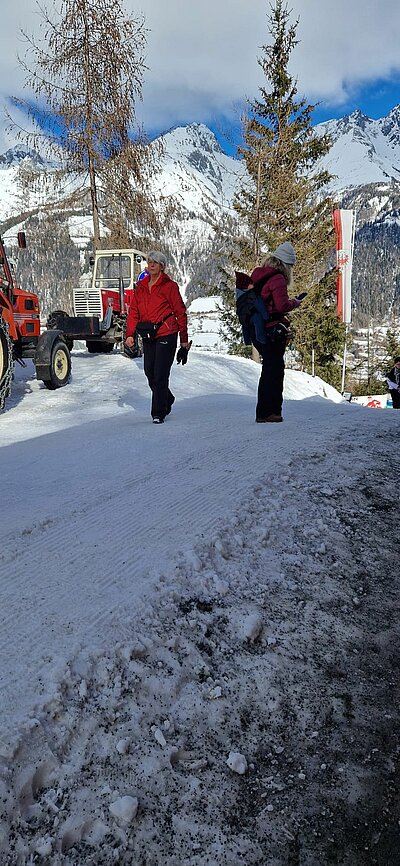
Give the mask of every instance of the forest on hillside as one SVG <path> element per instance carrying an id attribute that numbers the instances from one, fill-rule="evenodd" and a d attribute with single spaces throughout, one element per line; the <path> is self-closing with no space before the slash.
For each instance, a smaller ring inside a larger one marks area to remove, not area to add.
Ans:
<path id="1" fill-rule="evenodd" d="M 376 326 L 400 317 L 400 185 L 393 182 L 386 185 L 376 184 L 350 190 L 342 198 L 341 206 L 356 209 L 356 227 L 352 284 L 353 306 L 353 326 L 366 328 L 370 323 Z M 15 262 L 17 275 L 22 287 L 38 293 L 44 318 L 51 310 L 63 308 L 72 313 L 72 290 L 79 282 L 80 274 L 89 270 L 89 257 L 93 249 L 89 241 L 86 250 L 79 249 L 70 237 L 68 218 L 78 213 L 78 209 L 59 208 L 31 215 L 22 221 L 27 237 L 27 249 L 19 251 L 15 240 L 6 243 L 7 252 Z M 185 236 L 187 213 L 182 213 L 177 207 L 165 238 L 160 242 L 168 255 L 171 273 L 181 286 L 185 286 L 188 305 L 194 298 L 217 293 L 224 278 L 223 270 L 227 263 L 223 240 L 234 230 L 232 218 L 222 212 L 219 225 L 207 220 L 202 234 Z M 0 229 L 3 233 L 9 229 L 8 221 Z M 84 207 L 78 214 L 84 218 L 87 212 Z M 18 223 L 18 215 L 14 215 L 12 223 Z M 332 265 L 335 253 L 332 249 Z"/>

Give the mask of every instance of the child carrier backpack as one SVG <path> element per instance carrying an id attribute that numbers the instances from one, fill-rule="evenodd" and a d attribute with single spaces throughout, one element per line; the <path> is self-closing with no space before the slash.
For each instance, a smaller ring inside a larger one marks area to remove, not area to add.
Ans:
<path id="1" fill-rule="evenodd" d="M 271 318 L 260 295 L 263 283 L 252 287 L 250 276 L 242 272 L 235 272 L 236 280 L 236 310 L 237 316 L 242 327 L 242 334 L 245 345 L 250 345 L 256 340 L 261 343 L 266 343 L 265 323 Z"/>

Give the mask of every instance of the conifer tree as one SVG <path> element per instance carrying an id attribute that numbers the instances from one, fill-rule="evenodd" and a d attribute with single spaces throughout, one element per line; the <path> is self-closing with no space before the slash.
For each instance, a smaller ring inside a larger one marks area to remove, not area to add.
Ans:
<path id="1" fill-rule="evenodd" d="M 386 354 L 385 360 L 384 367 L 385 372 L 388 373 L 393 366 L 394 358 L 396 357 L 400 357 L 400 338 L 398 333 L 394 329 L 390 328 L 387 332 L 384 346 Z"/>
<path id="2" fill-rule="evenodd" d="M 290 12 L 284 0 L 274 0 L 268 19 L 271 43 L 263 46 L 259 64 L 263 72 L 265 82 L 260 88 L 259 97 L 248 103 L 248 111 L 243 126 L 243 145 L 238 149 L 246 165 L 248 176 L 235 198 L 234 205 L 244 230 L 232 246 L 231 261 L 234 268 L 251 271 L 271 251 L 284 241 L 290 241 L 296 250 L 295 288 L 297 292 L 318 285 L 318 296 L 326 288 L 326 297 L 319 305 L 321 330 L 326 315 L 329 319 L 329 330 L 337 328 L 337 343 L 341 340 L 341 327 L 335 318 L 335 301 L 326 281 L 319 282 L 328 269 L 328 262 L 334 246 L 332 219 L 332 202 L 324 192 L 331 175 L 318 167 L 318 161 L 329 151 L 330 143 L 326 136 L 317 136 L 310 125 L 314 106 L 297 97 L 297 83 L 289 71 L 289 61 L 296 43 L 297 22 L 290 24 Z M 302 327 L 297 329 L 296 348 L 302 358 L 307 359 L 309 341 L 307 336 L 306 317 L 304 312 Z M 313 331 L 319 324 L 314 320 L 310 302 L 305 309 L 311 314 Z M 227 309 L 233 300 L 233 291 L 230 297 L 225 295 L 224 304 Z"/>
<path id="3" fill-rule="evenodd" d="M 301 346 L 301 358 L 303 368 L 319 376 L 340 390 L 341 384 L 341 369 L 340 364 L 343 347 L 344 326 L 338 324 L 336 309 L 336 269 L 331 269 L 318 282 L 311 286 L 307 296 L 293 318 L 294 346 Z"/>
<path id="4" fill-rule="evenodd" d="M 30 117 L 35 132 L 27 134 L 28 140 L 42 151 L 46 145 L 50 153 L 62 155 L 64 170 L 73 176 L 88 174 L 95 247 L 99 245 L 101 216 L 106 223 L 110 198 L 107 185 L 112 167 L 125 174 L 133 165 L 135 182 L 140 186 L 151 153 L 139 131 L 134 141 L 136 128 L 136 101 L 141 98 L 146 38 L 145 24 L 142 16 L 135 17 L 124 12 L 120 0 L 60 0 L 58 6 L 50 11 L 38 4 L 44 31 L 43 40 L 36 42 L 26 34 L 27 53 L 20 61 L 26 73 L 26 86 L 33 96 L 15 101 Z"/>

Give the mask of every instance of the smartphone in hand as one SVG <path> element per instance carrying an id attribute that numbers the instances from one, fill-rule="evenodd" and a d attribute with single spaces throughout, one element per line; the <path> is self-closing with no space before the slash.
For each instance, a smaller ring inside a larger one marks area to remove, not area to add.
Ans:
<path id="1" fill-rule="evenodd" d="M 303 292 L 296 296 L 296 300 L 300 301 L 304 299 L 307 295 L 307 292 Z"/>

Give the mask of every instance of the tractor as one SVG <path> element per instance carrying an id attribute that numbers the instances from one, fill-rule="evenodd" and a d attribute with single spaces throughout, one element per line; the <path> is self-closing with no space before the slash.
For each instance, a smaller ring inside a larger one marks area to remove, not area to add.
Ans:
<path id="1" fill-rule="evenodd" d="M 69 349 L 61 331 L 57 329 L 48 330 L 41 334 L 39 302 L 37 295 L 32 292 L 21 289 L 17 284 L 14 267 L 7 257 L 3 241 L 0 235 L 0 410 L 4 407 L 4 403 L 10 392 L 15 361 L 25 367 L 25 359 L 29 358 L 33 360 L 36 370 L 37 379 L 42 381 L 47 388 L 52 390 L 65 386 L 69 381 L 71 370 L 71 361 Z M 20 231 L 18 235 L 18 246 L 22 249 L 26 248 L 25 232 Z"/>
<path id="2" fill-rule="evenodd" d="M 111 353 L 115 345 L 120 346 L 130 357 L 140 357 L 142 350 L 141 339 L 137 337 L 133 350 L 128 352 L 124 346 L 125 329 L 127 313 L 137 281 L 146 264 L 145 255 L 138 250 L 132 249 L 105 250 L 99 249 L 90 261 L 92 269 L 91 286 L 73 289 L 73 317 L 61 309 L 52 312 L 47 319 L 47 327 L 62 331 L 65 340 L 71 349 L 74 340 L 85 341 L 88 353 Z"/>

